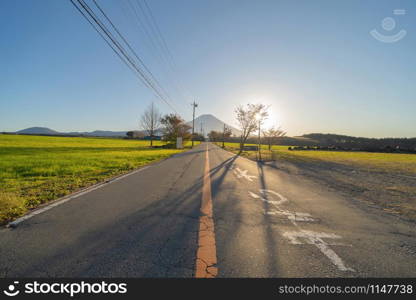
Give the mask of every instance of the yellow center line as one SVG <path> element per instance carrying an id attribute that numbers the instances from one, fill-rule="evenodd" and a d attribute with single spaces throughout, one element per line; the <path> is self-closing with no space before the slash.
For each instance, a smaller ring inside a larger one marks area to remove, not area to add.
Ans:
<path id="1" fill-rule="evenodd" d="M 203 182 L 201 209 L 200 208 L 201 215 L 199 219 L 199 225 L 198 248 L 196 258 L 196 263 L 195 278 L 212 278 L 216 277 L 218 273 L 218 269 L 216 266 L 217 262 L 216 249 L 215 234 L 212 207 L 211 182 L 209 169 L 210 170 L 208 146 L 208 143 L 206 149 L 204 177 Z"/>

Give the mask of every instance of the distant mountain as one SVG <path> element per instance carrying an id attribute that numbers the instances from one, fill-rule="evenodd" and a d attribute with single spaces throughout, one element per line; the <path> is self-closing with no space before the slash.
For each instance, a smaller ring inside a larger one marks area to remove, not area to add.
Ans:
<path id="1" fill-rule="evenodd" d="M 205 114 L 195 118 L 195 132 L 198 133 L 203 133 L 205 136 L 211 131 L 217 131 L 222 132 L 223 130 L 224 124 L 229 128 L 231 129 L 233 135 L 238 136 L 240 135 L 241 131 L 225 123 L 214 116 L 210 114 Z M 186 123 L 191 126 L 192 126 L 192 121 Z M 202 128 L 202 132 L 201 131 Z"/>
<path id="2" fill-rule="evenodd" d="M 54 130 L 44 127 L 30 127 L 16 132 L 16 133 L 21 134 L 31 134 L 48 135 L 59 135 L 60 133 Z"/>
<path id="3" fill-rule="evenodd" d="M 122 137 L 126 136 L 126 131 L 104 131 L 98 130 L 91 132 L 60 132 L 44 127 L 32 127 L 30 128 L 24 129 L 16 132 L 17 134 L 46 135 L 54 135 L 77 136 L 86 136 L 107 137 Z"/>
<path id="4" fill-rule="evenodd" d="M 90 132 L 60 132 L 44 127 L 33 127 L 25 129 L 15 132 L 18 134 L 46 135 L 69 136 L 75 136 L 108 137 L 125 137 L 127 132 L 128 131 L 106 131 L 98 130 Z M 225 123 L 214 116 L 210 114 L 205 114 L 200 116 L 195 119 L 195 133 L 201 133 L 201 127 L 202 129 L 202 133 L 206 136 L 211 130 L 222 132 L 223 130 L 224 124 L 231 129 L 233 135 L 239 136 L 241 131 Z M 192 127 L 192 120 L 186 123 Z M 160 128 L 158 133 L 161 134 L 161 130 Z"/>

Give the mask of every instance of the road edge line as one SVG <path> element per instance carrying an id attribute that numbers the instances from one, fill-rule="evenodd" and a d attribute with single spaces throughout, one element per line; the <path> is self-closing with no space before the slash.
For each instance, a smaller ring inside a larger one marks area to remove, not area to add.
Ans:
<path id="1" fill-rule="evenodd" d="M 74 199 L 112 183 L 116 182 L 127 177 L 138 173 L 161 163 L 178 155 L 185 152 L 176 153 L 170 156 L 158 161 L 152 162 L 148 164 L 131 171 L 124 174 L 120 174 L 90 186 L 57 199 L 53 200 L 41 205 L 22 216 L 18 218 L 13 221 L 6 224 L 3 228 L 15 228 L 21 223 L 35 216 L 67 202 Z"/>
<path id="2" fill-rule="evenodd" d="M 134 170 L 128 173 L 119 175 L 93 185 L 82 189 L 73 193 L 57 199 L 51 201 L 44 205 L 34 209 L 26 214 L 7 224 L 6 223 L 6 228 L 15 228 L 21 223 L 35 216 L 51 209 L 88 193 L 125 178 L 126 177 L 130 176 L 145 170 L 146 169 L 150 168 L 150 166 L 144 166 L 144 167 Z"/>

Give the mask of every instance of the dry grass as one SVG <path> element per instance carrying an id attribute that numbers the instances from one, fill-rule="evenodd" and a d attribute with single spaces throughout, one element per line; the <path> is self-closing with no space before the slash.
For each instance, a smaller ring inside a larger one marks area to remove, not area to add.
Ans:
<path id="1" fill-rule="evenodd" d="M 361 201 L 376 204 L 389 213 L 398 214 L 412 221 L 416 221 L 416 155 L 411 154 L 355 152 L 307 150 L 288 150 L 288 146 L 273 146 L 273 154 L 281 170 L 286 165 L 295 166 L 302 174 L 320 183 L 331 187 Z M 257 151 L 245 151 L 240 154 L 250 159 L 257 160 Z M 226 143 L 226 149 L 238 154 L 238 143 Z M 270 158 L 271 154 L 264 145 L 261 158 Z"/>
<path id="2" fill-rule="evenodd" d="M 271 147 L 275 154 L 276 159 L 289 161 L 320 162 L 330 162 L 347 165 L 351 166 L 351 165 L 370 170 L 374 169 L 387 172 L 392 172 L 403 173 L 416 176 L 416 155 L 412 154 L 390 153 L 351 152 L 345 151 L 330 151 L 308 150 L 288 150 L 288 146 L 275 146 Z M 226 148 L 231 151 L 238 152 L 239 143 L 226 143 Z M 242 153 L 243 156 L 253 159 L 257 157 L 256 151 L 247 151 Z M 270 154 L 265 145 L 263 145 L 262 150 L 263 156 L 268 157 Z"/>

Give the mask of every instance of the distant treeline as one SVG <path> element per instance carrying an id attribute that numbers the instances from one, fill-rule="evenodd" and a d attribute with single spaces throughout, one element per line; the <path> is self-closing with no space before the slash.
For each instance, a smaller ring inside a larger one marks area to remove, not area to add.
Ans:
<path id="1" fill-rule="evenodd" d="M 354 137 L 342 135 L 328 134 L 308 134 L 301 136 L 312 141 L 312 146 L 331 147 L 336 147 L 348 150 L 375 151 L 398 152 L 416 152 L 416 138 L 370 138 Z M 301 146 L 309 146 L 305 144 Z"/>
<path id="2" fill-rule="evenodd" d="M 274 144 L 281 145 L 296 146 L 301 148 L 294 148 L 294 150 L 299 149 L 307 149 L 311 150 L 315 149 L 324 150 L 334 150 L 357 151 L 382 152 L 391 152 L 416 153 L 416 138 L 368 138 L 347 136 L 345 135 L 329 134 L 313 133 L 295 137 L 280 137 L 276 139 Z M 250 137 L 247 143 L 258 143 L 258 137 Z M 239 137 L 232 137 L 227 141 L 234 142 L 239 142 Z"/>

